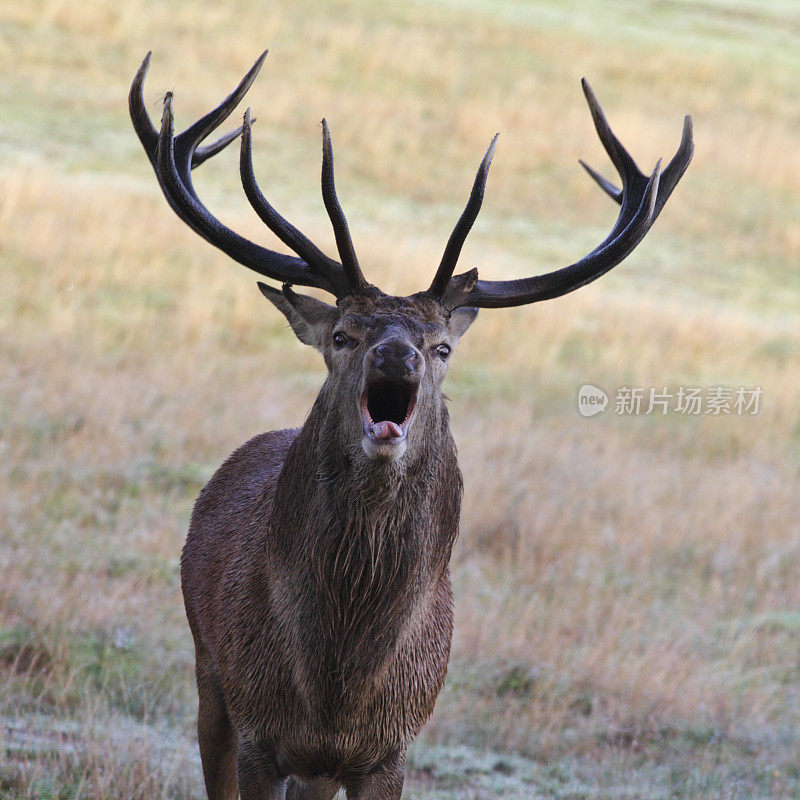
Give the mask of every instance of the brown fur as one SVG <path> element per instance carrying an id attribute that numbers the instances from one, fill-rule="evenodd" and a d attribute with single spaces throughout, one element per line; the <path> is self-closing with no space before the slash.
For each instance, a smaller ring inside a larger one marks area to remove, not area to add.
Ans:
<path id="1" fill-rule="evenodd" d="M 341 784 L 352 797 L 400 797 L 405 750 L 430 714 L 445 676 L 452 632 L 452 600 L 448 562 L 458 526 L 462 485 L 441 388 L 445 369 L 434 349 L 442 341 L 454 344 L 466 324 L 454 325 L 440 305 L 413 299 L 363 295 L 341 301 L 337 309 L 306 298 L 289 300 L 265 290 L 304 341 L 312 341 L 323 353 L 330 372 L 302 429 L 260 434 L 233 453 L 204 488 L 196 504 L 182 560 L 182 583 L 187 613 L 195 641 L 200 708 L 198 730 L 209 798 L 282 797 L 289 776 L 290 797 L 330 798 Z M 390 337 L 411 343 L 424 357 L 415 417 L 401 459 L 367 458 L 353 423 L 371 348 Z M 359 338 L 359 350 L 338 355 L 329 340 L 335 326 L 344 326 Z"/>

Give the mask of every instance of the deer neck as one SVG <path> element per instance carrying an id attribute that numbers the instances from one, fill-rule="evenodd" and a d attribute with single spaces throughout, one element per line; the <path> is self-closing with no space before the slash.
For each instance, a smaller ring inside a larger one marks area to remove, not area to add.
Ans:
<path id="1" fill-rule="evenodd" d="M 432 588 L 445 578 L 460 511 L 461 479 L 444 404 L 435 431 L 427 432 L 425 450 L 406 454 L 400 463 L 364 463 L 364 455 L 340 446 L 328 416 L 312 412 L 289 452 L 278 487 L 273 530 L 281 542 L 287 570 L 298 570 L 305 576 L 295 601 L 304 609 L 301 636 L 317 656 L 317 668 L 326 682 L 334 672 L 341 691 L 368 692 L 365 676 L 380 674 L 420 604 L 427 602 Z"/>

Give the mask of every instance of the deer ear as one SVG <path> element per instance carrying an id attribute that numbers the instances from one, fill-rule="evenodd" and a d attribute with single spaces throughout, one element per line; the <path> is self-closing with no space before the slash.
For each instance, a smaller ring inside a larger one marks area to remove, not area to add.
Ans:
<path id="1" fill-rule="evenodd" d="M 278 290 L 259 281 L 258 286 L 263 295 L 284 314 L 297 337 L 300 341 L 322 351 L 326 336 L 330 328 L 338 317 L 338 312 L 336 308 L 312 297 L 295 293 L 288 285 L 284 285 L 283 291 Z"/>
<path id="2" fill-rule="evenodd" d="M 476 318 L 479 308 L 465 306 L 454 309 L 451 313 L 449 321 L 449 326 L 450 332 L 457 340 L 463 335 Z"/>

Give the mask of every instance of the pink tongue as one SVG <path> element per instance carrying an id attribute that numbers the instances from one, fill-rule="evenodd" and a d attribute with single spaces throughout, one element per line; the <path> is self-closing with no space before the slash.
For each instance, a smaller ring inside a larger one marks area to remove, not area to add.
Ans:
<path id="1" fill-rule="evenodd" d="M 382 421 L 380 422 L 373 423 L 371 430 L 374 437 L 378 439 L 383 439 L 400 438 L 402 435 L 402 430 L 399 425 L 391 421 Z"/>

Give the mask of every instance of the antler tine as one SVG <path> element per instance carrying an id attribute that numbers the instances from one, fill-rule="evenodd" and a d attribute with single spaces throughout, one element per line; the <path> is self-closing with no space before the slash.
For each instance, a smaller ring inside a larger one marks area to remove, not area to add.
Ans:
<path id="1" fill-rule="evenodd" d="M 581 81 L 582 88 L 590 110 L 598 137 L 621 178 L 622 187 L 619 191 L 620 199 L 615 201 L 621 205 L 620 214 L 606 241 L 616 237 L 630 221 L 630 216 L 638 206 L 641 195 L 648 182 L 649 176 L 642 173 L 631 156 L 613 132 L 609 124 L 601 106 L 585 76 Z M 598 181 L 599 185 L 611 196 L 609 189 L 614 188 L 610 181 L 608 187 Z M 597 180 L 591 171 L 591 176 Z"/>
<path id="2" fill-rule="evenodd" d="M 148 72 L 151 59 L 152 51 L 148 51 L 136 73 L 129 92 L 129 111 L 134 128 L 141 142 L 150 161 L 154 164 L 158 143 L 158 134 L 146 110 L 143 95 L 144 81 Z"/>
<path id="3" fill-rule="evenodd" d="M 198 120 L 179 135 L 175 140 L 176 160 L 180 168 L 183 160 L 188 158 L 191 169 L 191 159 L 199 143 L 227 119 L 245 95 L 255 80 L 268 54 L 268 50 L 264 50 L 256 61 L 234 90 L 220 104 Z M 213 148 L 227 137 L 223 137 L 208 148 Z M 219 152 L 224 144 L 215 151 Z M 234 141 L 234 137 L 228 141 Z"/>
<path id="4" fill-rule="evenodd" d="M 245 113 L 242 128 L 242 136 L 240 156 L 240 174 L 244 191 L 251 205 L 261 219 L 280 240 L 309 263 L 324 271 L 333 284 L 337 286 L 337 295 L 346 293 L 349 287 L 340 264 L 327 256 L 317 246 L 281 215 L 274 208 L 266 199 L 257 184 L 253 169 L 251 137 L 251 111 L 248 107 Z"/>
<path id="5" fill-rule="evenodd" d="M 657 218 L 671 193 L 686 171 L 692 159 L 694 151 L 693 134 L 693 123 L 691 115 L 685 115 L 681 141 L 678 150 L 662 173 L 660 194 L 657 199 L 653 214 L 653 221 Z"/>
<path id="6" fill-rule="evenodd" d="M 641 174 L 633 159 L 611 129 L 602 108 L 585 76 L 580 82 L 592 116 L 596 131 L 606 151 L 623 180 L 637 174 Z"/>
<path id="7" fill-rule="evenodd" d="M 456 306 L 507 307 L 547 300 L 570 292 L 596 279 L 625 259 L 645 236 L 691 161 L 693 150 L 691 117 L 685 118 L 681 143 L 675 155 L 662 173 L 660 159 L 650 177 L 639 170 L 631 156 L 613 133 L 592 90 L 584 78 L 582 82 L 598 135 L 621 178 L 622 186 L 620 190 L 581 161 L 583 166 L 607 194 L 620 204 L 620 212 L 612 230 L 603 242 L 586 256 L 569 266 L 543 275 L 508 281 L 477 281 L 471 289 L 460 292 L 448 292 L 448 296 L 456 297 Z"/>
<path id="8" fill-rule="evenodd" d="M 211 144 L 204 146 L 199 146 L 193 151 L 191 167 L 194 169 L 199 166 L 207 160 L 218 153 L 239 137 L 243 132 L 243 126 L 239 126 L 225 134 Z M 252 118 L 251 123 L 256 122 L 255 118 Z"/>
<path id="9" fill-rule="evenodd" d="M 621 204 L 623 196 L 623 191 L 610 182 L 596 171 L 582 159 L 579 159 L 579 163 L 600 187 L 617 203 Z"/>
<path id="10" fill-rule="evenodd" d="M 207 146 L 198 148 L 198 144 L 227 118 L 252 84 L 267 55 L 265 50 L 233 92 L 219 105 L 180 134 L 175 137 L 171 92 L 166 94 L 160 132 L 156 131 L 146 111 L 143 95 L 143 87 L 152 54 L 147 54 L 134 78 L 129 95 L 129 108 L 134 127 L 150 160 L 167 201 L 179 217 L 201 236 L 243 265 L 265 276 L 282 282 L 317 287 L 340 297 L 350 289 L 340 265 L 325 256 L 297 231 L 288 244 L 300 244 L 303 255 L 311 256 L 311 261 L 267 249 L 248 240 L 228 228 L 212 215 L 199 199 L 192 185 L 191 170 L 224 148 L 247 130 L 249 149 L 249 126 L 252 120 Z"/>
<path id="11" fill-rule="evenodd" d="M 321 179 L 323 201 L 333 228 L 338 251 L 341 259 L 343 269 L 352 290 L 365 286 L 367 282 L 361 271 L 354 248 L 346 219 L 338 199 L 335 188 L 333 155 L 331 139 L 327 121 L 323 118 L 322 122 L 323 134 L 323 155 Z"/>
<path id="12" fill-rule="evenodd" d="M 477 172 L 467 204 L 451 234 L 434 278 L 428 290 L 429 293 L 437 297 L 442 297 L 452 276 L 466 238 L 474 223 L 482 205 L 487 177 L 500 133 L 496 133 L 492 139 Z"/>

